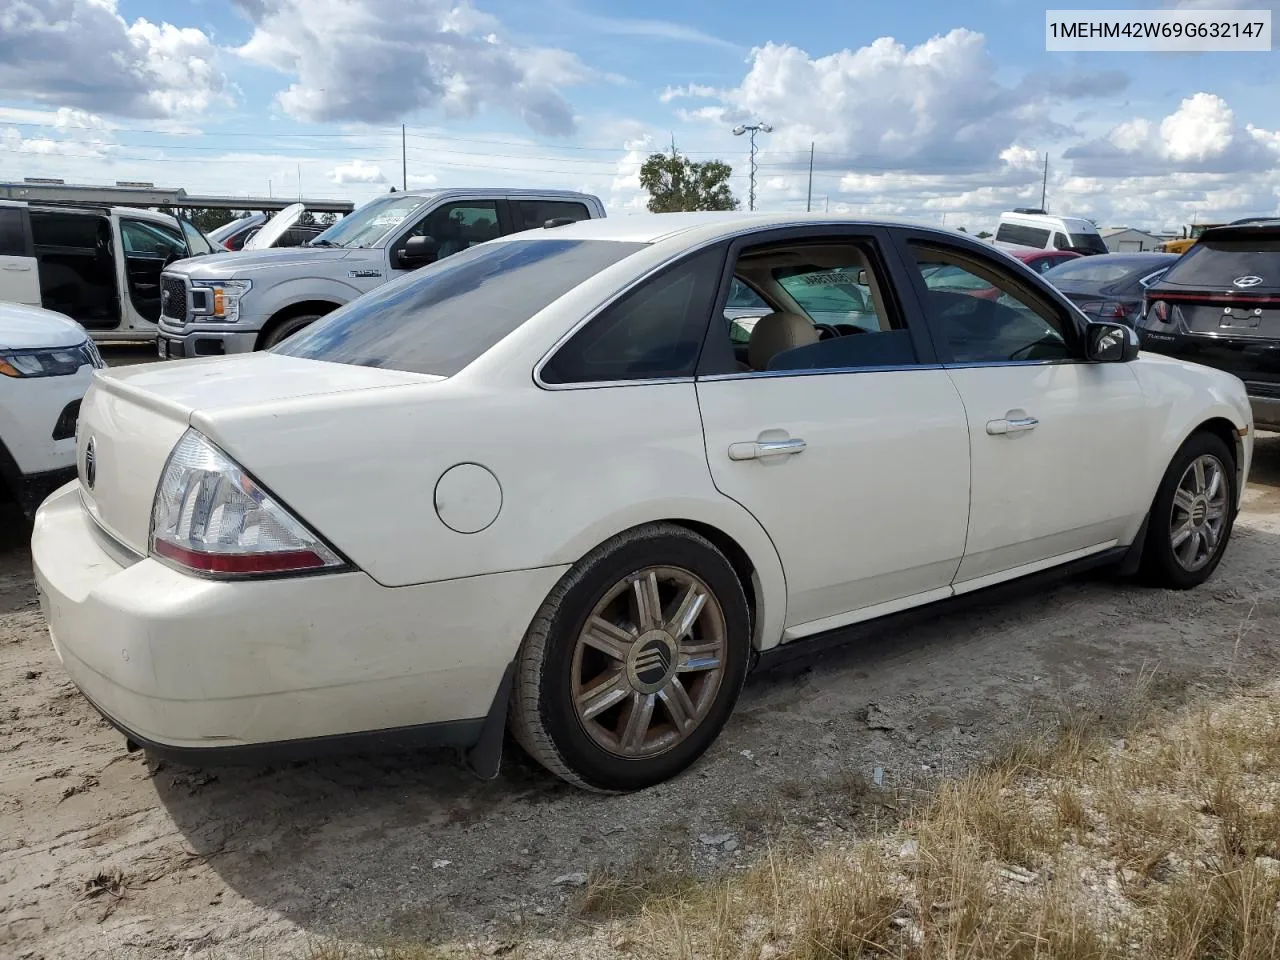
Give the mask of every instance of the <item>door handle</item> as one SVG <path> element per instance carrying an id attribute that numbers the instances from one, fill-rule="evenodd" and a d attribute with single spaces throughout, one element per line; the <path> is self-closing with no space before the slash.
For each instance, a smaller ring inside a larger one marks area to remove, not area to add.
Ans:
<path id="1" fill-rule="evenodd" d="M 1019 418 L 991 420 L 986 425 L 986 432 L 993 436 L 1007 435 L 1025 432 L 1033 430 L 1038 426 L 1039 422 L 1037 418 L 1028 416 Z"/>
<path id="2" fill-rule="evenodd" d="M 728 447 L 728 455 L 731 460 L 741 461 L 765 458 L 775 456 L 794 455 L 802 452 L 807 446 L 803 439 L 795 438 L 790 439 L 733 443 Z"/>
<path id="3" fill-rule="evenodd" d="M 15 264 L 7 264 L 2 268 L 6 271 L 15 272 L 29 272 L 31 268 L 27 265 Z"/>

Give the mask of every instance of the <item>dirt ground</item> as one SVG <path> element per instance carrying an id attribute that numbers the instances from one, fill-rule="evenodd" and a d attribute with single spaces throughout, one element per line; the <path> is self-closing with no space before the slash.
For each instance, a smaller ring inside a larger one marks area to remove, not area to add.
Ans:
<path id="1" fill-rule="evenodd" d="M 569 789 L 510 752 L 497 781 L 475 781 L 449 753 L 381 756 L 247 769 L 189 770 L 125 752 L 123 739 L 93 712 L 60 671 L 38 610 L 23 525 L 13 515 L 0 516 L 0 956 L 18 958 L 284 957 L 327 935 L 376 945 L 390 938 L 486 940 L 521 932 L 550 935 L 569 926 L 583 873 L 655 858 L 709 874 L 747 865 L 779 830 L 802 831 L 819 838 L 857 829 L 846 817 L 851 793 L 878 779 L 890 790 L 960 772 L 1034 728 L 1051 726 L 1066 712 L 1106 719 L 1124 711 L 1140 687 L 1170 699 L 1207 698 L 1235 683 L 1280 674 L 1280 438 L 1261 439 L 1246 505 L 1220 572 L 1202 589 L 1183 594 L 1081 578 L 996 606 L 958 614 L 753 676 L 724 735 L 700 764 L 678 780 L 635 796 L 599 797 Z"/>

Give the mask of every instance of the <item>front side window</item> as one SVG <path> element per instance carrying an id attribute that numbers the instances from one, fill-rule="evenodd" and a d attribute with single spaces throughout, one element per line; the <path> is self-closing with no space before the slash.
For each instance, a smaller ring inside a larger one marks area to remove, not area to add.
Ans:
<path id="1" fill-rule="evenodd" d="M 1071 243 L 1066 234 L 1059 232 L 1054 232 L 1054 248 L 1060 250 L 1069 249 L 1072 244 Z"/>
<path id="2" fill-rule="evenodd" d="M 729 325 L 731 339 L 734 344 L 745 345 L 749 340 L 750 332 L 757 320 L 762 316 L 772 311 L 772 307 L 744 281 L 735 276 L 731 280 L 731 284 L 724 311 L 724 316 Z"/>
<path id="3" fill-rule="evenodd" d="M 576 221 L 589 219 L 590 215 L 585 205 L 579 202 L 529 199 L 512 201 L 517 221 L 517 229 L 523 230 L 541 228 L 551 219 L 570 219 Z"/>
<path id="4" fill-rule="evenodd" d="M 272 350 L 287 356 L 445 376 L 456 374 L 541 310 L 605 268 L 644 248 L 644 244 L 603 241 L 559 240 L 551 239 L 517 240 L 474 249 L 407 274 L 325 316 Z"/>
<path id="5" fill-rule="evenodd" d="M 924 289 L 924 306 L 935 333 L 956 363 L 992 363 L 1072 359 L 1075 331 L 1050 303 L 1045 303 L 994 264 L 966 252 L 912 242 L 910 246 Z"/>
<path id="6" fill-rule="evenodd" d="M 438 244 L 437 259 L 443 259 L 480 243 L 497 238 L 500 234 L 497 205 L 495 201 L 467 201 L 443 205 L 424 217 L 405 238 L 424 236 L 433 238 Z"/>
<path id="7" fill-rule="evenodd" d="M 915 364 L 916 354 L 907 328 L 885 292 L 889 289 L 873 241 L 838 237 L 761 245 L 741 250 L 732 273 L 768 307 L 768 312 L 753 318 L 744 332 L 742 321 L 726 317 L 732 356 L 740 373 L 766 373 L 834 370 Z"/>
<path id="8" fill-rule="evenodd" d="M 713 248 L 691 256 L 643 282 L 604 309 L 568 341 L 541 370 L 541 379 L 548 384 L 590 383 L 678 378 L 693 376 L 717 290 L 723 258 L 721 251 Z"/>
<path id="9" fill-rule="evenodd" d="M 119 223 L 126 255 L 134 255 L 166 259 L 171 257 L 184 258 L 188 255 L 186 241 L 178 232 L 167 226 L 155 223 L 124 219 Z"/>

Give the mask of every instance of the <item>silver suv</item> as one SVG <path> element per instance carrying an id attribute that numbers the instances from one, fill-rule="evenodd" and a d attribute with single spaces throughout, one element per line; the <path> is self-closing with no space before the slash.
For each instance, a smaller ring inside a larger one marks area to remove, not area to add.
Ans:
<path id="1" fill-rule="evenodd" d="M 396 277 L 468 247 L 507 234 L 545 226 L 550 221 L 572 221 L 604 217 L 604 206 L 597 197 L 582 193 L 505 189 L 483 190 L 442 190 L 389 193 L 352 212 L 303 247 L 271 248 L 268 231 L 285 231 L 293 224 L 284 211 L 267 224 L 251 244 L 261 249 L 217 255 L 173 265 L 162 276 L 159 352 L 162 357 L 194 357 L 246 352 L 271 347 L 321 316 Z"/>

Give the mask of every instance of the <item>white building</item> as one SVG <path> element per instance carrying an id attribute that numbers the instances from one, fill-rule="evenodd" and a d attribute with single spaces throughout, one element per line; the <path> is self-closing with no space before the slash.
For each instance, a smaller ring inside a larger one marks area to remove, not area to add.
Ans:
<path id="1" fill-rule="evenodd" d="M 1126 227 L 1114 227 L 1099 230 L 1100 234 L 1109 252 L 1128 252 L 1151 251 L 1157 250 L 1159 246 L 1166 238 L 1132 228 Z"/>

